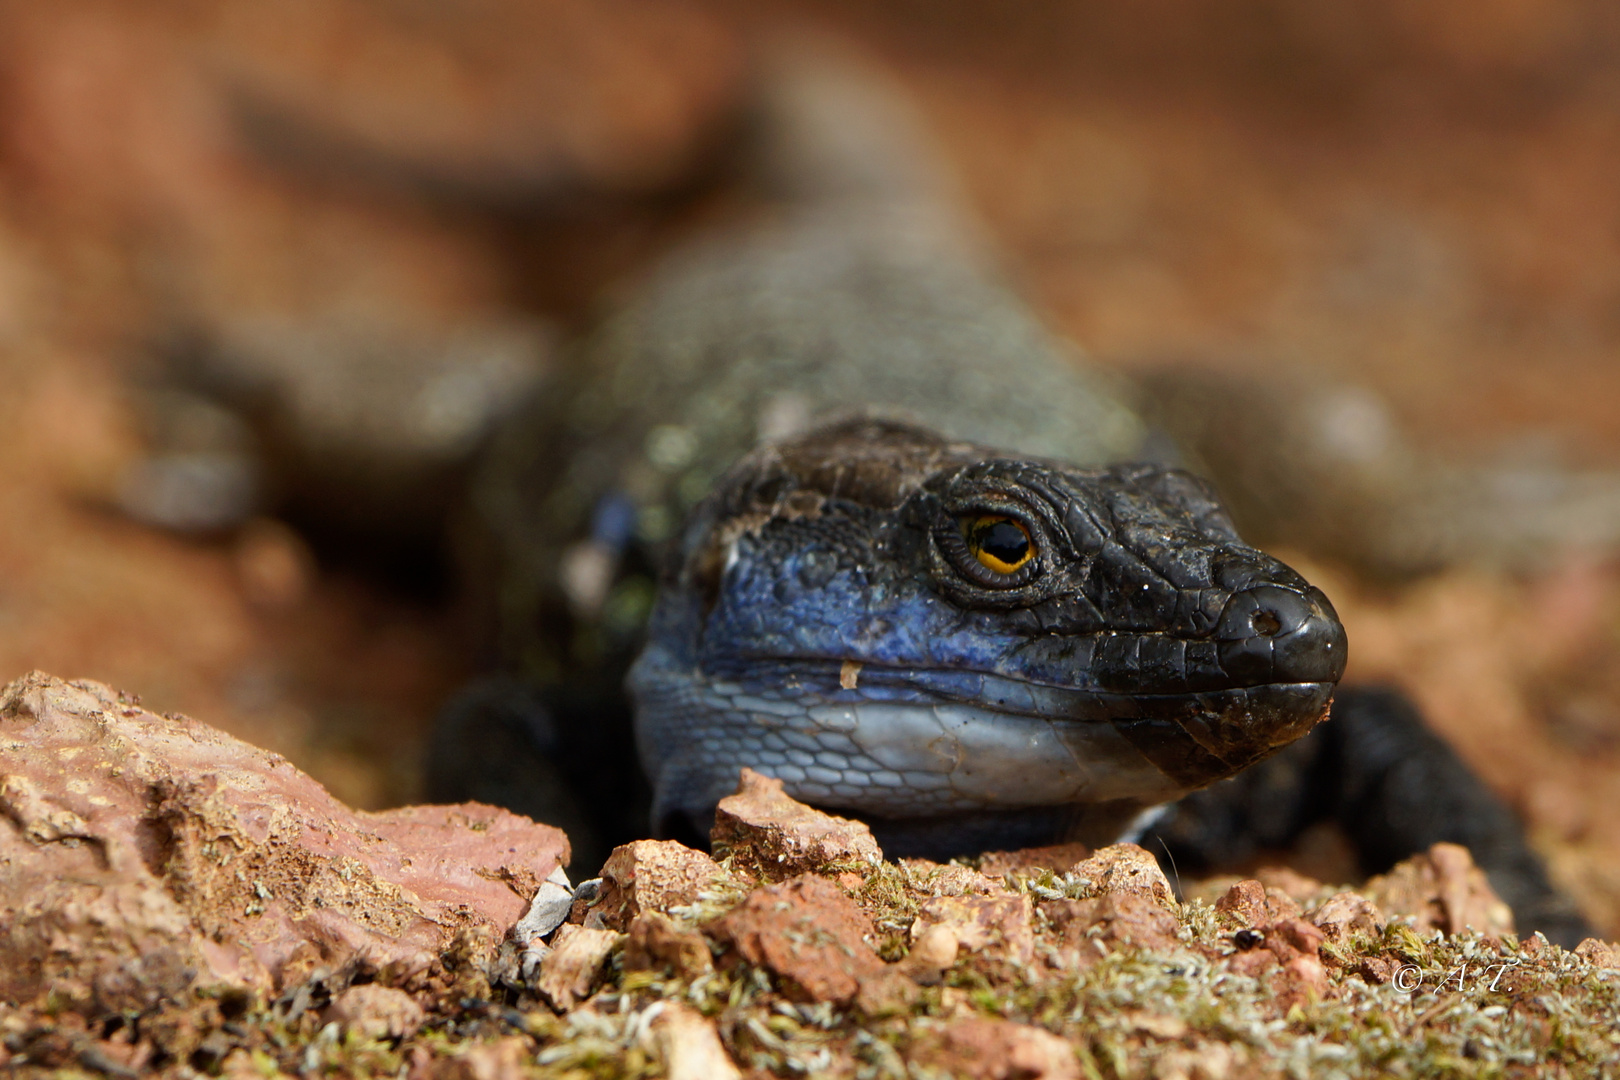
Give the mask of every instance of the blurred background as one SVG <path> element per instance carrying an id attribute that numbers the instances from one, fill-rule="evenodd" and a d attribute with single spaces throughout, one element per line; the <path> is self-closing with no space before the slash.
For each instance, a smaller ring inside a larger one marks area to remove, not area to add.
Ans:
<path id="1" fill-rule="evenodd" d="M 94 677 L 287 754 L 351 804 L 382 808 L 416 796 L 421 743 L 435 708 L 475 667 L 436 540 L 396 508 L 449 500 L 485 422 L 567 357 L 561 346 L 646 262 L 709 218 L 749 96 L 751 41 L 783 24 L 812 25 L 855 42 L 897 75 L 930 120 L 1006 268 L 1042 314 L 1101 363 L 1127 373 L 1169 359 L 1232 372 L 1302 371 L 1371 388 L 1421 448 L 1451 458 L 1620 467 L 1620 11 L 1602 0 L 1146 0 L 1128 5 L 1056 0 L 992 6 L 961 1 L 325 0 L 0 3 L 0 673 Z M 1304 550 L 1286 554 L 1321 580 L 1351 628 L 1351 679 L 1393 679 L 1407 688 L 1486 779 L 1525 815 L 1556 876 L 1612 938 L 1620 928 L 1620 570 L 1610 558 L 1562 552 L 1531 573 L 1453 569 L 1392 586 Z M 365 407 L 403 364 L 438 389 L 411 430 L 371 423 Z M 175 388 L 172 375 L 200 357 L 231 413 Z M 322 491 L 334 469 L 372 491 L 371 503 Z M 368 469 L 388 454 L 412 467 L 374 480 Z M 341 378 L 321 366 L 335 351 L 353 356 Z"/>

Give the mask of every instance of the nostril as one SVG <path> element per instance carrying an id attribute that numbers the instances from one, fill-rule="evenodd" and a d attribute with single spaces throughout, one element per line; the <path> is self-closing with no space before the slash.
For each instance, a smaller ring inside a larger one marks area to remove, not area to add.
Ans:
<path id="1" fill-rule="evenodd" d="M 1230 597 L 1216 629 L 1219 663 L 1225 675 L 1239 685 L 1256 685 L 1267 682 L 1337 681 L 1344 668 L 1344 630 L 1324 596 L 1309 587 L 1302 591 L 1267 583 L 1252 586 Z"/>

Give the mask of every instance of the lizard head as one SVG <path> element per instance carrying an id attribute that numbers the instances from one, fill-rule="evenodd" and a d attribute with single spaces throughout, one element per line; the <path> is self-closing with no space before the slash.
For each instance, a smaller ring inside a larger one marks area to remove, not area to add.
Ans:
<path id="1" fill-rule="evenodd" d="M 658 794 L 656 812 L 702 819 L 746 765 L 782 779 L 790 793 L 811 803 L 888 821 L 945 822 L 1063 816 L 1100 807 L 1109 823 L 1235 773 L 1302 735 L 1323 717 L 1346 660 L 1345 633 L 1326 597 L 1283 563 L 1243 544 L 1206 483 L 1179 470 L 1141 463 L 1089 470 L 1011 456 L 890 421 L 855 418 L 755 451 L 736 466 L 694 512 L 664 578 L 644 653 L 631 673 L 639 745 Z"/>

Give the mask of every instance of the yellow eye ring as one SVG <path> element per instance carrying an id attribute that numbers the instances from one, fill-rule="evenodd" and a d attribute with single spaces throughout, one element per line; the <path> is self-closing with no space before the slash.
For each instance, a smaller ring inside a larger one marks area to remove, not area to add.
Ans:
<path id="1" fill-rule="evenodd" d="M 981 565 L 997 574 L 1010 575 L 1029 563 L 1035 553 L 1035 547 L 1026 526 L 1014 518 L 1003 515 L 986 514 L 966 519 L 963 524 L 963 535 L 969 550 Z"/>

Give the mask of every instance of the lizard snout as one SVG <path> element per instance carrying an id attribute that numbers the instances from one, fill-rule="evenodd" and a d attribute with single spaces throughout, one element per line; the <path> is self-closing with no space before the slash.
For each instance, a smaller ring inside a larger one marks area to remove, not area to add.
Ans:
<path id="1" fill-rule="evenodd" d="M 1309 586 L 1298 588 L 1265 581 L 1233 592 L 1223 609 L 1214 635 L 1219 644 L 1220 667 L 1237 686 L 1273 683 L 1337 682 L 1344 672 L 1347 652 L 1345 631 L 1329 601 L 1319 589 Z"/>

